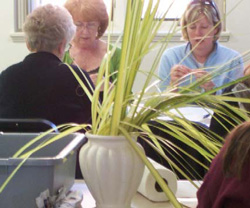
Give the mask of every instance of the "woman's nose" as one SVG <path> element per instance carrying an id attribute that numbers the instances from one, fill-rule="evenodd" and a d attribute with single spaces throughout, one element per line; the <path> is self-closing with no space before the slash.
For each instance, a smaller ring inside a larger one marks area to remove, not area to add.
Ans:
<path id="1" fill-rule="evenodd" d="M 78 30 L 81 34 L 88 34 L 89 32 L 88 28 L 87 28 L 84 26 L 82 27 Z"/>
<path id="2" fill-rule="evenodd" d="M 201 28 L 197 27 L 195 31 L 195 35 L 199 36 L 203 36 L 201 35 L 203 34 Z"/>

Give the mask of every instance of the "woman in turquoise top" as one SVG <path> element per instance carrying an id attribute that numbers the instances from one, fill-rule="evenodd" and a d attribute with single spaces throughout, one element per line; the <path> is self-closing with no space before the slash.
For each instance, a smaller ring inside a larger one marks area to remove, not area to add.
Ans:
<path id="1" fill-rule="evenodd" d="M 184 45 L 174 47 L 166 50 L 161 58 L 159 70 L 159 76 L 161 80 L 160 85 L 160 90 L 163 91 L 169 86 L 179 87 L 183 87 L 206 75 L 211 76 L 211 79 L 200 86 L 204 92 L 213 88 L 222 86 L 227 83 L 240 77 L 243 76 L 243 62 L 239 53 L 231 49 L 222 46 L 218 41 L 222 27 L 219 12 L 215 3 L 211 0 L 192 0 L 189 4 L 182 18 L 182 34 L 184 39 L 189 42 Z M 223 90 L 218 90 L 216 94 L 221 94 Z"/>
<path id="2" fill-rule="evenodd" d="M 65 4 L 66 9 L 70 12 L 73 18 L 75 24 L 77 28 L 75 36 L 71 42 L 71 47 L 65 54 L 63 61 L 66 63 L 78 65 L 81 68 L 88 72 L 95 85 L 98 73 L 99 66 L 100 66 L 104 56 L 108 50 L 111 50 L 113 46 L 108 44 L 100 39 L 106 30 L 108 25 L 109 20 L 105 4 L 102 0 L 67 0 Z M 110 61 L 110 65 L 111 81 L 113 81 L 116 79 L 116 75 L 115 71 L 119 69 L 120 58 L 121 50 L 118 48 L 116 48 Z"/>

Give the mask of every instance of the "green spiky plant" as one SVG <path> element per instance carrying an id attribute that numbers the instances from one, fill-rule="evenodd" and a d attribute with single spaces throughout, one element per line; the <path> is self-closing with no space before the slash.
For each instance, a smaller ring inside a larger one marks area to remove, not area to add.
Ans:
<path id="1" fill-rule="evenodd" d="M 65 124 L 58 127 L 62 132 L 51 139 L 39 145 L 30 151 L 26 151 L 27 147 L 33 144 L 47 134 L 51 133 L 54 130 L 50 130 L 42 134 L 20 149 L 13 157 L 20 158 L 24 160 L 8 178 L 1 188 L 0 193 L 25 161 L 35 152 L 47 145 L 67 135 L 78 131 L 82 129 L 87 129 L 91 134 L 104 135 L 124 135 L 151 172 L 162 189 L 175 207 L 181 207 L 181 205 L 158 173 L 135 143 L 131 136 L 136 135 L 142 138 L 159 154 L 172 166 L 185 176 L 192 182 L 192 180 L 184 173 L 183 167 L 179 167 L 164 153 L 169 148 L 173 148 L 174 144 L 170 143 L 167 138 L 163 138 L 152 133 L 149 121 L 154 120 L 161 124 L 160 130 L 172 136 L 198 151 L 202 155 L 210 162 L 218 152 L 222 144 L 218 140 L 219 137 L 213 134 L 207 134 L 194 127 L 194 123 L 188 120 L 182 115 L 177 116 L 170 111 L 181 107 L 197 105 L 206 109 L 208 108 L 219 111 L 218 106 L 225 105 L 227 109 L 224 108 L 220 109 L 221 115 L 230 114 L 233 116 L 237 115 L 246 120 L 248 118 L 244 112 L 236 108 L 229 105 L 224 101 L 237 101 L 250 103 L 249 99 L 242 99 L 225 96 L 217 96 L 213 95 L 216 91 L 248 78 L 246 76 L 227 85 L 202 93 L 196 87 L 218 75 L 218 71 L 206 76 L 192 84 L 176 91 L 176 86 L 171 86 L 164 92 L 160 93 L 152 92 L 147 89 L 153 88 L 152 80 L 155 76 L 155 71 L 161 55 L 174 34 L 178 31 L 177 22 L 174 23 L 170 31 L 163 40 L 152 43 L 168 11 L 159 19 L 155 19 L 159 5 L 159 0 L 153 7 L 153 0 L 150 1 L 143 19 L 140 18 L 145 4 L 143 0 L 137 1 L 127 0 L 126 16 L 122 40 L 122 48 L 120 66 L 117 72 L 117 80 L 110 84 L 109 61 L 115 49 L 115 47 L 109 52 L 102 63 L 99 71 L 97 84 L 93 92 L 89 92 L 81 80 L 74 72 L 70 66 L 68 66 L 92 102 L 92 125 L 80 124 Z M 132 93 L 134 84 L 137 76 L 141 73 L 140 66 L 142 61 L 146 54 L 155 49 L 160 44 L 160 49 L 154 61 L 140 92 L 136 93 Z M 158 119 L 159 115 L 164 115 L 169 117 L 179 125 L 175 125 L 170 122 L 164 122 Z M 103 85 L 103 102 L 99 101 L 100 92 Z M 197 143 L 190 139 L 190 136 L 201 143 L 203 145 L 197 145 Z M 199 164 L 206 168 L 205 165 L 193 158 Z M 180 149 L 183 153 L 192 158 L 192 156 Z"/>

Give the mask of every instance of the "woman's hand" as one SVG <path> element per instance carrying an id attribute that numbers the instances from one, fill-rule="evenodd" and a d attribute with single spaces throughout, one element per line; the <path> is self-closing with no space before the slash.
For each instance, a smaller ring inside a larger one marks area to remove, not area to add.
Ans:
<path id="1" fill-rule="evenodd" d="M 171 79 L 170 83 L 172 84 L 176 84 L 180 82 L 182 77 L 190 73 L 191 72 L 193 71 L 189 68 L 183 65 L 176 65 L 172 67 L 170 75 L 171 77 Z"/>
<path id="2" fill-rule="evenodd" d="M 244 68 L 244 76 L 250 75 L 250 64 L 248 65 Z"/>
<path id="3" fill-rule="evenodd" d="M 194 74 L 197 80 L 205 76 L 209 76 L 209 72 L 208 72 L 201 70 L 197 69 Z M 211 81 L 208 81 L 202 84 L 201 87 L 206 91 L 208 91 L 214 88 L 215 84 L 210 80 Z"/>

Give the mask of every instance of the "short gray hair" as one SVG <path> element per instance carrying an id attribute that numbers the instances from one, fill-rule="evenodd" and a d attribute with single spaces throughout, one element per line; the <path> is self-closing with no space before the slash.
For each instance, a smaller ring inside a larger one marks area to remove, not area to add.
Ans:
<path id="1" fill-rule="evenodd" d="M 64 7 L 48 4 L 43 6 L 37 7 L 32 13 L 28 15 L 23 26 L 23 30 L 25 34 L 26 40 L 31 50 L 40 51 L 44 51 L 51 52 L 58 47 L 60 43 L 64 40 L 66 40 L 66 44 L 69 44 L 75 32 L 76 28 L 73 22 L 72 17 L 68 11 Z"/>

